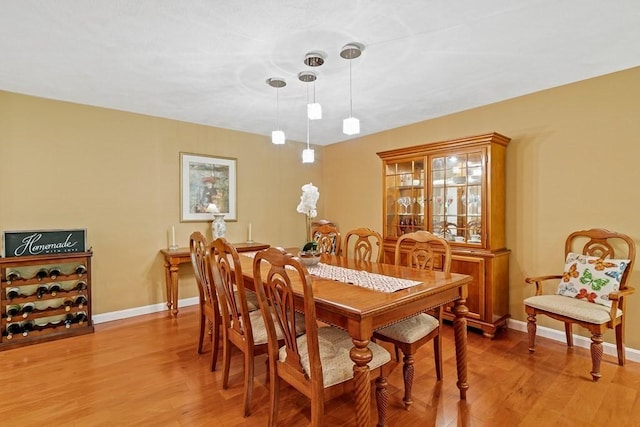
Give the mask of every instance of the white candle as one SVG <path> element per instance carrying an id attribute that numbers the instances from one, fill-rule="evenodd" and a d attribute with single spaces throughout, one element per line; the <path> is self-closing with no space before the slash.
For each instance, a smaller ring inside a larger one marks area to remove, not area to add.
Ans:
<path id="1" fill-rule="evenodd" d="M 176 246 L 175 232 L 175 228 L 173 225 L 171 228 L 171 246 Z"/>
<path id="2" fill-rule="evenodd" d="M 248 230 L 248 241 L 252 241 L 252 225 L 253 224 L 249 223 Z"/>

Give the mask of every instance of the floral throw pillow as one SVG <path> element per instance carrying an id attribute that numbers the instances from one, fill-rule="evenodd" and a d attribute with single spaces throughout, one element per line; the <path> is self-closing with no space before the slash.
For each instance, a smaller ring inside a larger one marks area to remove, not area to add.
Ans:
<path id="1" fill-rule="evenodd" d="M 630 260 L 603 259 L 596 257 L 573 253 L 569 253 L 567 256 L 563 274 L 556 293 L 560 295 L 581 299 L 590 302 L 611 307 L 611 302 L 608 297 L 608 294 L 619 290 L 620 283 L 623 274 Z"/>

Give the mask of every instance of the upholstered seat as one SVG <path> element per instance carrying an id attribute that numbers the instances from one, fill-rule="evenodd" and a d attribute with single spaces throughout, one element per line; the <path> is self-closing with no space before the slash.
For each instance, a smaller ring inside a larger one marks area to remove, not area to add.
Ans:
<path id="1" fill-rule="evenodd" d="M 432 339 L 434 343 L 434 358 L 437 380 L 442 380 L 442 340 L 440 332 L 440 326 L 442 322 L 442 306 L 435 311 L 435 317 L 426 313 L 422 313 L 399 322 L 374 331 L 374 339 L 391 343 L 395 346 L 397 358 L 399 348 L 403 354 L 403 371 L 405 390 L 403 401 L 407 411 L 413 402 L 411 397 L 414 374 L 414 354 L 421 346 Z M 397 241 L 395 251 L 395 264 L 430 270 L 441 270 L 449 274 L 451 265 L 451 249 L 446 240 L 435 236 L 425 230 L 402 235 Z"/>
<path id="2" fill-rule="evenodd" d="M 319 327 L 316 318 L 312 282 L 308 272 L 297 259 L 282 249 L 272 247 L 255 255 L 253 271 L 259 302 L 268 332 L 270 405 L 269 426 L 274 427 L 278 425 L 278 419 L 280 380 L 283 380 L 311 399 L 311 426 L 323 426 L 324 402 L 354 389 L 354 363 L 349 355 L 354 346 L 351 337 L 344 331 L 330 327 Z M 374 357 L 368 364 L 371 369 L 381 368 L 381 375 L 376 381 L 376 397 L 379 417 L 378 425 L 382 426 L 386 424 L 386 410 L 388 399 L 386 383 L 382 369 L 391 359 L 390 354 L 382 347 L 374 343 L 368 343 Z M 296 338 L 297 318 L 291 314 L 295 312 L 297 294 L 301 289 L 303 293 L 306 333 Z M 281 325 L 284 333 L 284 346 L 280 346 L 277 338 L 275 325 Z M 274 316 L 264 315 L 271 309 Z"/>
<path id="3" fill-rule="evenodd" d="M 229 384 L 229 376 L 232 344 L 244 354 L 244 415 L 249 417 L 251 399 L 253 388 L 254 366 L 254 356 L 267 353 L 267 333 L 261 310 L 249 310 L 248 297 L 249 293 L 245 288 L 240 259 L 235 247 L 223 238 L 218 238 L 212 243 L 210 251 L 212 276 L 220 303 L 223 338 L 223 389 L 227 389 Z M 300 326 L 295 332 L 299 334 L 304 332 L 304 316 L 298 314 L 296 318 Z M 281 329 L 276 327 L 276 339 L 280 341 L 283 337 Z"/>
<path id="4" fill-rule="evenodd" d="M 552 312 L 558 315 L 570 317 L 582 321 L 592 323 L 605 323 L 611 321 L 610 308 L 603 305 L 590 303 L 584 300 L 567 298 L 566 296 L 556 295 L 541 295 L 527 298 L 523 301 L 525 305 L 531 307 L 541 310 Z M 616 319 L 623 315 L 622 310 L 616 308 Z"/>
<path id="5" fill-rule="evenodd" d="M 572 232 L 565 241 L 565 266 L 563 274 L 525 278 L 526 283 L 535 285 L 535 296 L 527 297 L 524 302 L 528 323 L 529 351 L 534 353 L 537 324 L 537 316 L 541 314 L 563 322 L 565 326 L 565 334 L 568 347 L 573 347 L 572 325 L 577 324 L 591 332 L 592 380 L 596 381 L 601 377 L 600 368 L 603 351 L 603 334 L 608 329 L 614 329 L 615 333 L 618 362 L 621 366 L 625 364 L 624 331 L 626 298 L 635 291 L 626 284 L 635 261 L 636 243 L 628 236 L 602 229 L 592 229 Z M 543 293 L 543 286 L 546 282 L 555 288 L 555 294 Z"/>

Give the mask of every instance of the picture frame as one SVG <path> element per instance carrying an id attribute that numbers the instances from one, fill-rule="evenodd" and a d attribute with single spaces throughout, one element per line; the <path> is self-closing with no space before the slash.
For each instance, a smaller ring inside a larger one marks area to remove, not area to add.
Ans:
<path id="1" fill-rule="evenodd" d="M 180 222 L 212 221 L 216 207 L 224 216 L 225 221 L 237 221 L 237 158 L 222 157 L 180 152 L 180 193 L 181 213 Z M 214 209 L 209 205 L 215 205 Z"/>

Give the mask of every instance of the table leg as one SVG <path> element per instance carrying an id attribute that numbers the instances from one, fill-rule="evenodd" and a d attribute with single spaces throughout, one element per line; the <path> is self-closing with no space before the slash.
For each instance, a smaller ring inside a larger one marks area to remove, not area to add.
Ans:
<path id="1" fill-rule="evenodd" d="M 361 427 L 370 425 L 370 370 L 368 364 L 372 359 L 372 353 L 368 346 L 369 340 L 358 340 L 352 338 L 354 345 L 350 352 L 350 357 L 355 364 L 354 369 L 354 391 L 355 399 L 356 425 Z"/>
<path id="2" fill-rule="evenodd" d="M 178 312 L 178 269 L 179 271 L 178 265 L 171 265 L 170 270 L 171 281 L 172 307 L 172 311 L 173 315 L 177 316 Z"/>
<path id="3" fill-rule="evenodd" d="M 170 311 L 172 307 L 172 292 L 170 267 L 170 263 L 168 261 L 164 263 L 165 271 L 165 280 L 166 292 L 167 306 Z"/>
<path id="4" fill-rule="evenodd" d="M 460 391 L 460 400 L 466 400 L 466 393 L 469 386 L 467 379 L 467 326 L 466 315 L 469 311 L 465 305 L 466 301 L 465 297 L 455 301 L 453 309 L 455 316 L 453 323 L 454 323 L 455 347 L 458 378 L 457 385 Z"/>

